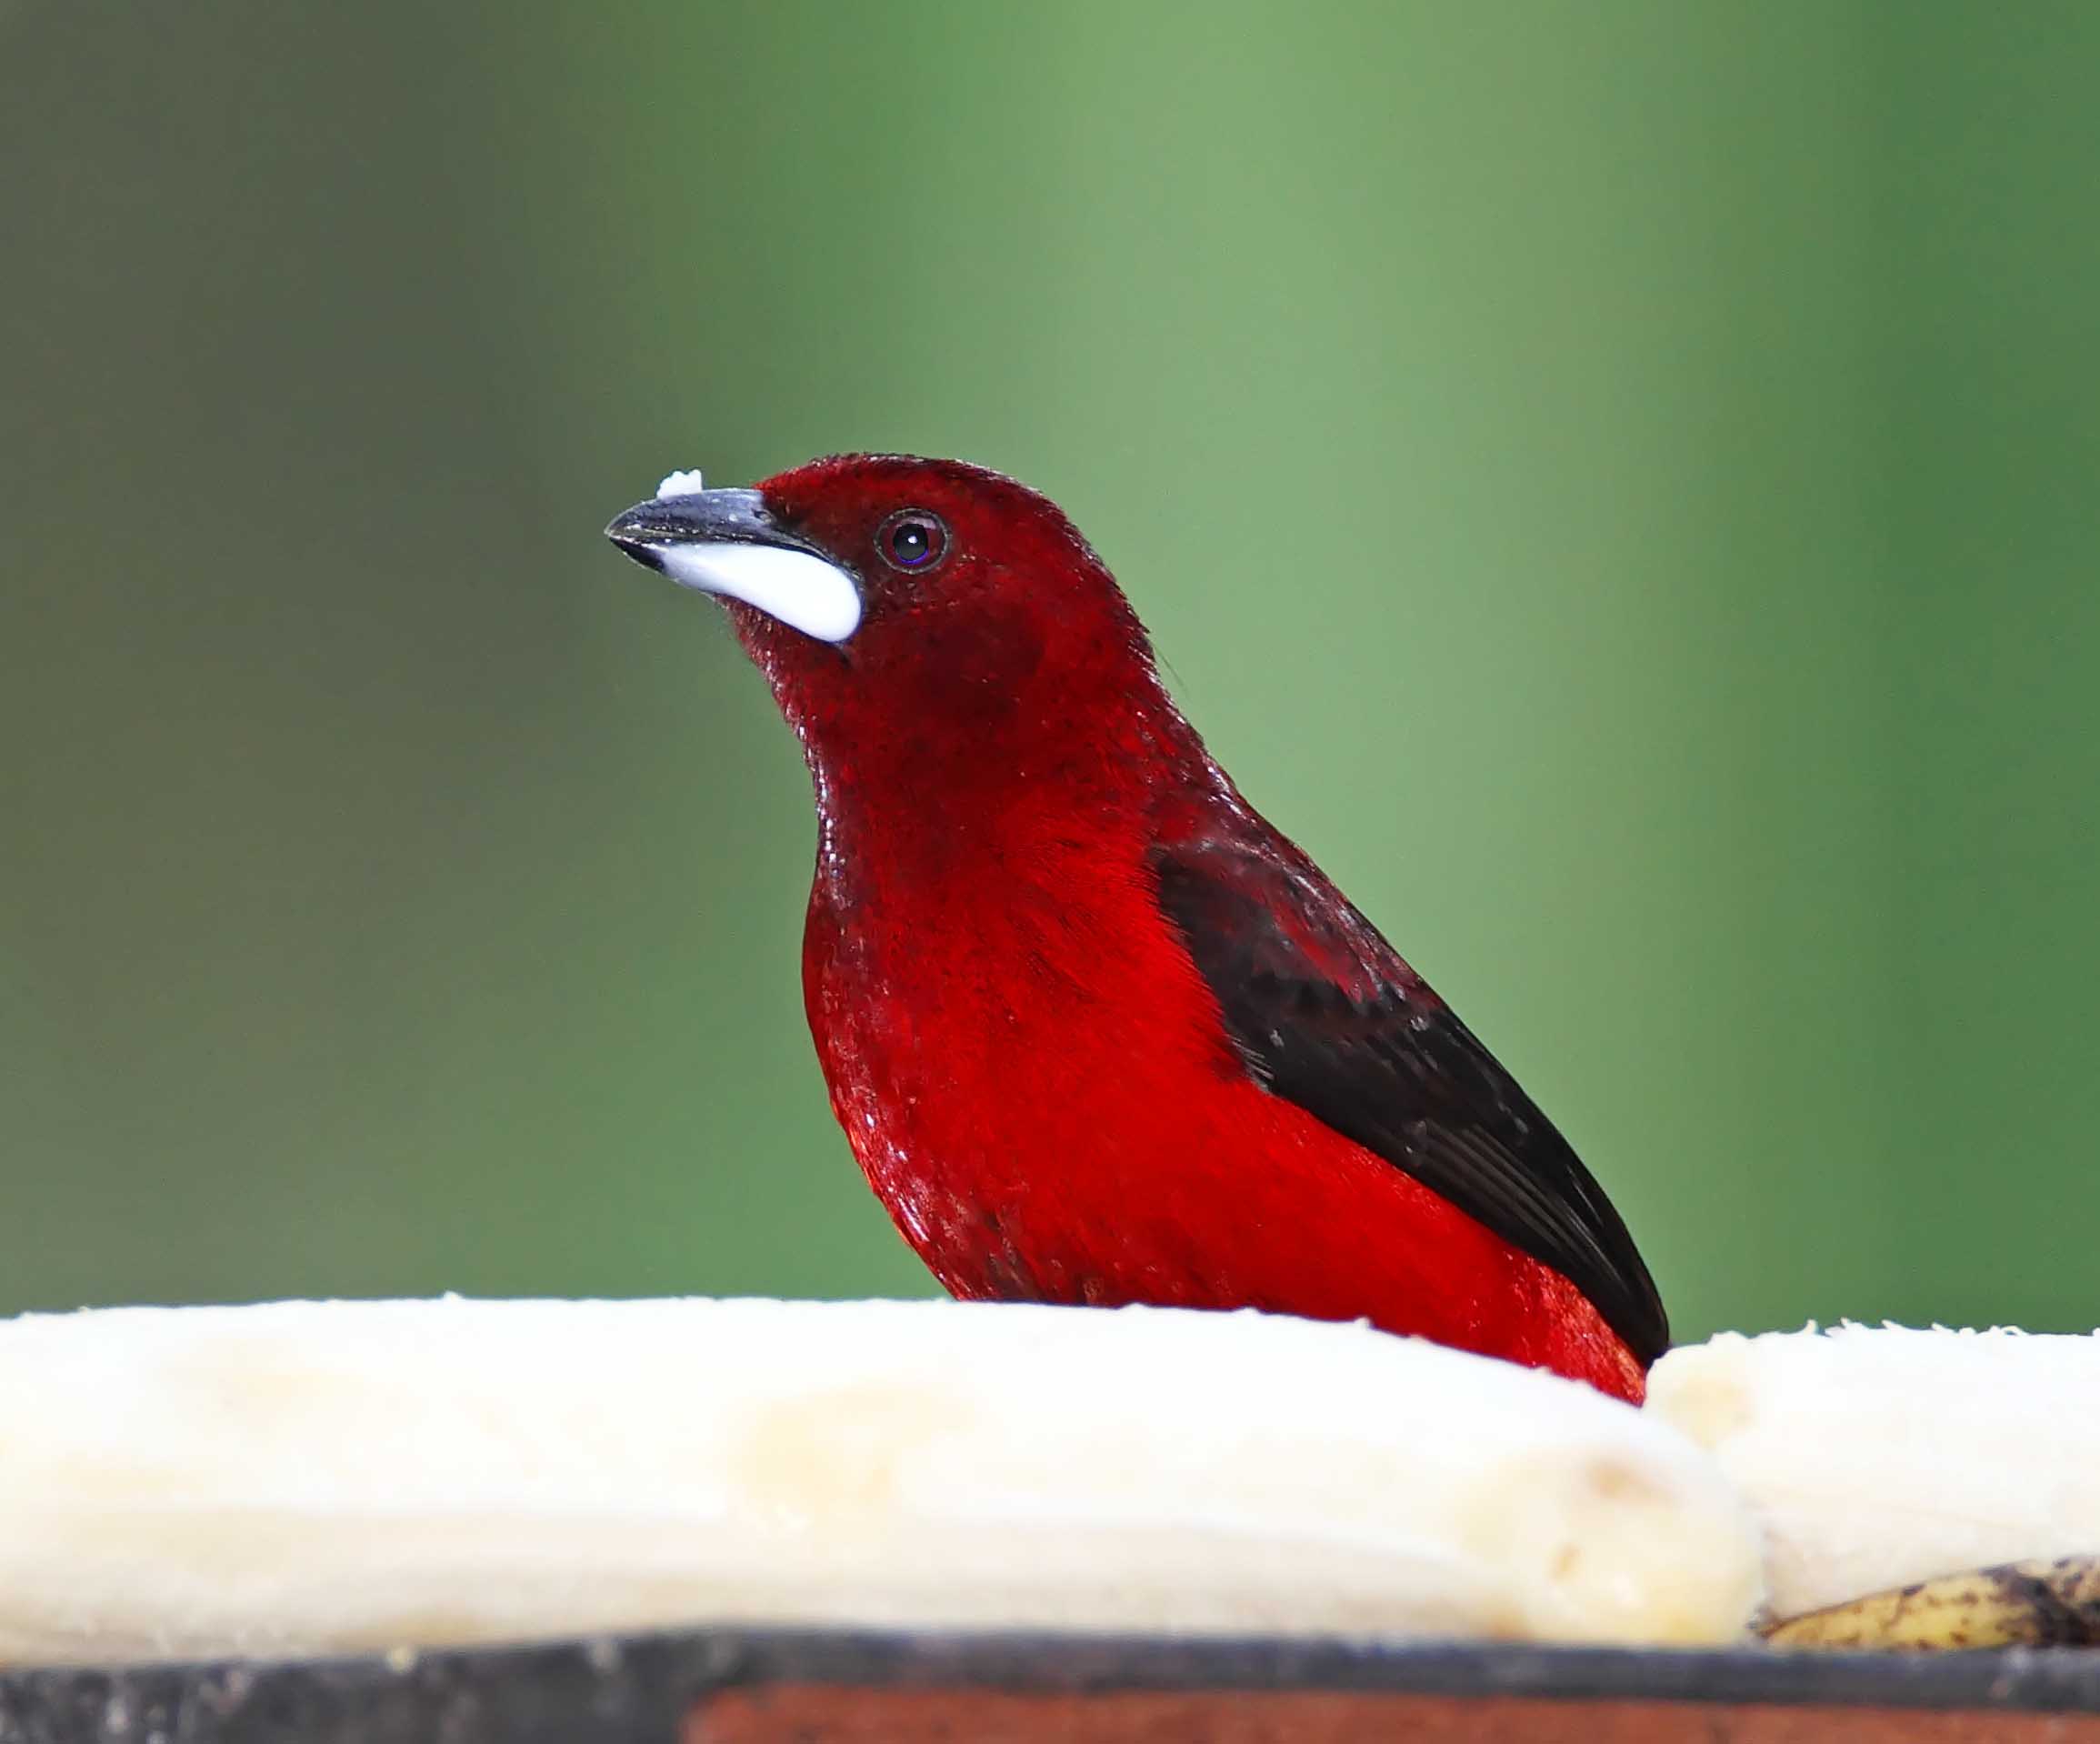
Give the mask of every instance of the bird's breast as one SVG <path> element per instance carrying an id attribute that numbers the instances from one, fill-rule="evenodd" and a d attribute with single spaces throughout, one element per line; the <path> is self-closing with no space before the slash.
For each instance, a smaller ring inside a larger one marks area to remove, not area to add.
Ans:
<path id="1" fill-rule="evenodd" d="M 1034 856 L 1026 877 L 1001 867 L 904 897 L 880 889 L 848 906 L 816 888 L 805 937 L 805 979 L 808 1015 L 835 1112 L 868 1178 L 908 1238 L 949 1288 L 965 1295 L 1086 1299 L 1086 1248 L 1113 1226 L 1115 1207 L 1157 1188 L 1163 1157 L 1202 1148 L 1188 1127 L 1215 1112 L 1219 1084 L 1244 1077 L 1185 948 L 1161 913 L 1139 853 L 1120 857 Z"/>
<path id="2" fill-rule="evenodd" d="M 1415 1179 L 1255 1082 L 1227 1037 L 1215 1001 L 1135 857 L 1043 877 L 994 879 L 976 896 L 945 887 L 842 905 L 819 884 L 810 909 L 804 967 L 809 1017 L 835 1112 L 865 1175 L 906 1238 L 949 1292 L 961 1298 L 1265 1308 L 1323 1318 L 1355 1318 L 1573 1374 L 1637 1398 L 1639 1369 L 1575 1290 Z"/>

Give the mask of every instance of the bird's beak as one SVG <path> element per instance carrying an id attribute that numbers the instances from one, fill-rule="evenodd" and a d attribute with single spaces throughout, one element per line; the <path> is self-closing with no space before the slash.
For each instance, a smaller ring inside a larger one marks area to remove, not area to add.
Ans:
<path id="1" fill-rule="evenodd" d="M 691 489 L 646 500 L 621 514 L 605 529 L 605 536 L 631 558 L 687 586 L 743 602 L 813 638 L 838 645 L 851 636 L 860 623 L 863 604 L 854 577 L 807 541 L 780 526 L 755 489 Z M 683 480 L 675 474 L 665 487 Z"/>

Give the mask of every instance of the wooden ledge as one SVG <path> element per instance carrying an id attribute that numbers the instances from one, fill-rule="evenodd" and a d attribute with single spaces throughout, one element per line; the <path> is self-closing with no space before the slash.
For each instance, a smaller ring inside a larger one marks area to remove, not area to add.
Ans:
<path id="1" fill-rule="evenodd" d="M 0 1675 L 0 1739 L 56 1744 L 163 1739 L 169 1744 L 1365 1744 L 1401 1738 L 1435 1744 L 1968 1744 L 1968 1740 L 2100 1744 L 2100 1651 L 2025 1649 L 1945 1655 L 1630 1650 L 1469 1644 L 1372 1645 L 1274 1639 L 1195 1642 L 1107 1637 L 976 1636 L 735 1629 L 658 1634 L 375 1659 L 14 1670 Z"/>

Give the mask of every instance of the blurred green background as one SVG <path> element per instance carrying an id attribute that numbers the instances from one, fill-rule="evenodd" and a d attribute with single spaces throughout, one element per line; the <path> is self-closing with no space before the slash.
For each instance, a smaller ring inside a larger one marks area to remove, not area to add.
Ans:
<path id="1" fill-rule="evenodd" d="M 1881 4 L 805 5 L 0 1 L 0 1308 L 342 1293 L 921 1292 L 929 1285 L 861 1183 L 827 1111 L 800 1009 L 796 951 L 814 831 L 796 750 L 711 608 L 621 562 L 597 529 L 674 466 L 735 482 L 848 446 L 961 455 L 1018 473 L 1061 499 L 1120 573 L 1221 758 L 1490 1040 L 1603 1177 L 1650 1256 L 1682 1335 L 1846 1316 L 2092 1326 L 2100 946 L 2100 5 Z"/>

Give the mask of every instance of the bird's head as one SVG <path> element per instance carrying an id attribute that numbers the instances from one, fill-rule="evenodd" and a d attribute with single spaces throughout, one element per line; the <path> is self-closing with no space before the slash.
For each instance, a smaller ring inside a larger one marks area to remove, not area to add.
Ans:
<path id="1" fill-rule="evenodd" d="M 912 785 L 1022 767 L 1047 775 L 1064 760 L 1139 754 L 1187 733 L 1159 687 L 1144 630 L 1104 564 L 1055 505 L 1009 477 L 957 461 L 858 454 L 815 460 L 745 488 L 703 488 L 697 474 L 673 474 L 653 497 L 616 517 L 605 533 L 627 556 L 684 585 L 724 599 L 745 646 L 764 672 L 822 778 L 832 781 L 856 772 Z"/>

